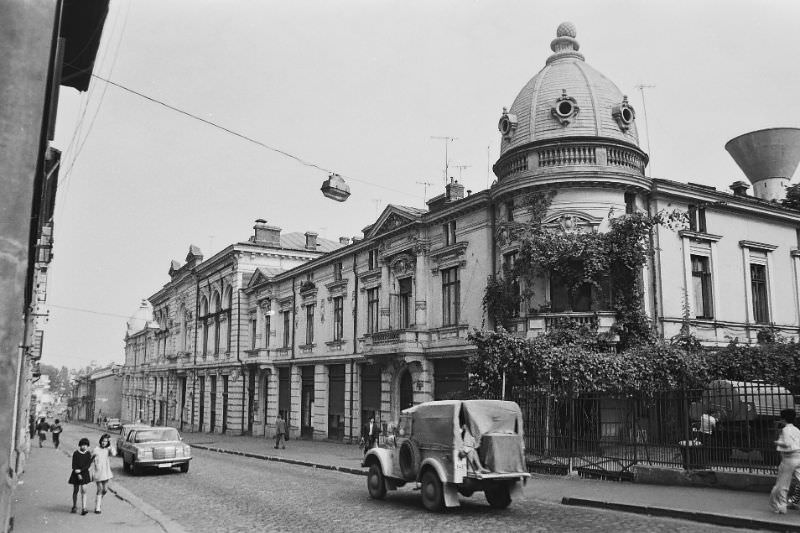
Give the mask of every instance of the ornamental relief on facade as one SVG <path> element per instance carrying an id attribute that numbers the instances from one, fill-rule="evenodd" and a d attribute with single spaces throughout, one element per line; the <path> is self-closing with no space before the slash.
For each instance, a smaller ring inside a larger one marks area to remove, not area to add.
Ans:
<path id="1" fill-rule="evenodd" d="M 396 278 L 406 277 L 414 274 L 416 269 L 416 258 L 408 254 L 404 253 L 394 257 L 390 262 L 390 268 Z"/>
<path id="2" fill-rule="evenodd" d="M 558 213 L 548 218 L 543 224 L 544 228 L 553 231 L 557 231 L 570 234 L 585 233 L 595 233 L 599 230 L 599 225 L 602 219 L 581 213 L 571 211 L 567 212 Z"/>

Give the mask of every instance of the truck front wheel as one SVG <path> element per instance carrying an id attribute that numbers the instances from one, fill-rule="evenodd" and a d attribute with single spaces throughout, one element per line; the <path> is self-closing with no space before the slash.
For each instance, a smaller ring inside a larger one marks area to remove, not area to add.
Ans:
<path id="1" fill-rule="evenodd" d="M 387 490 L 385 478 L 382 472 L 381 466 L 376 463 L 372 463 L 370 466 L 367 478 L 368 491 L 371 498 L 380 500 L 385 498 Z"/>

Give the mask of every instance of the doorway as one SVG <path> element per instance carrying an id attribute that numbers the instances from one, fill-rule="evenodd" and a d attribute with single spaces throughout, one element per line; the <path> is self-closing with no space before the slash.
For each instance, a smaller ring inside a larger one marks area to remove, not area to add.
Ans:
<path id="1" fill-rule="evenodd" d="M 413 390 L 412 377 L 410 372 L 407 368 L 402 371 L 399 383 L 399 394 L 400 410 L 403 410 L 413 406 Z"/>

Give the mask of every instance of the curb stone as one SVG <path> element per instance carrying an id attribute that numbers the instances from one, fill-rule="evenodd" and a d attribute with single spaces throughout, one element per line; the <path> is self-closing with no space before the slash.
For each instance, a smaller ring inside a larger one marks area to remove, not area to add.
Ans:
<path id="1" fill-rule="evenodd" d="M 196 448 L 219 453 L 223 453 L 270 461 L 281 462 L 296 465 L 328 470 L 337 471 L 350 474 L 366 476 L 367 472 L 362 469 L 332 465 L 320 464 L 312 462 L 271 455 L 267 455 L 215 447 L 202 445 L 190 444 L 192 448 Z"/>
<path id="2" fill-rule="evenodd" d="M 680 519 L 721 526 L 783 532 L 800 532 L 800 526 L 770 522 L 762 520 L 737 517 L 694 511 L 627 504 L 580 498 L 563 497 L 561 504 L 565 505 L 596 508 L 640 514 Z"/>

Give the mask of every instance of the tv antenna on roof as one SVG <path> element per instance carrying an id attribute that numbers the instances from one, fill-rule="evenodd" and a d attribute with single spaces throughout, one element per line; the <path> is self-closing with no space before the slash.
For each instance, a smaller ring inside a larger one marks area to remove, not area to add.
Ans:
<path id="1" fill-rule="evenodd" d="M 427 203 L 427 188 L 434 185 L 433 183 L 425 181 L 416 181 L 416 184 L 419 184 L 424 186 L 424 203 Z"/>
<path id="2" fill-rule="evenodd" d="M 445 140 L 445 156 L 444 179 L 444 185 L 447 186 L 448 174 L 449 163 L 448 154 L 448 147 L 449 143 L 458 139 L 454 137 L 444 136 L 431 136 L 432 139 Z"/>
<path id="3" fill-rule="evenodd" d="M 462 180 L 462 173 L 463 169 L 470 168 L 471 166 L 472 165 L 456 164 L 458 165 L 453 165 L 454 167 L 459 169 L 459 182 L 463 181 Z"/>

